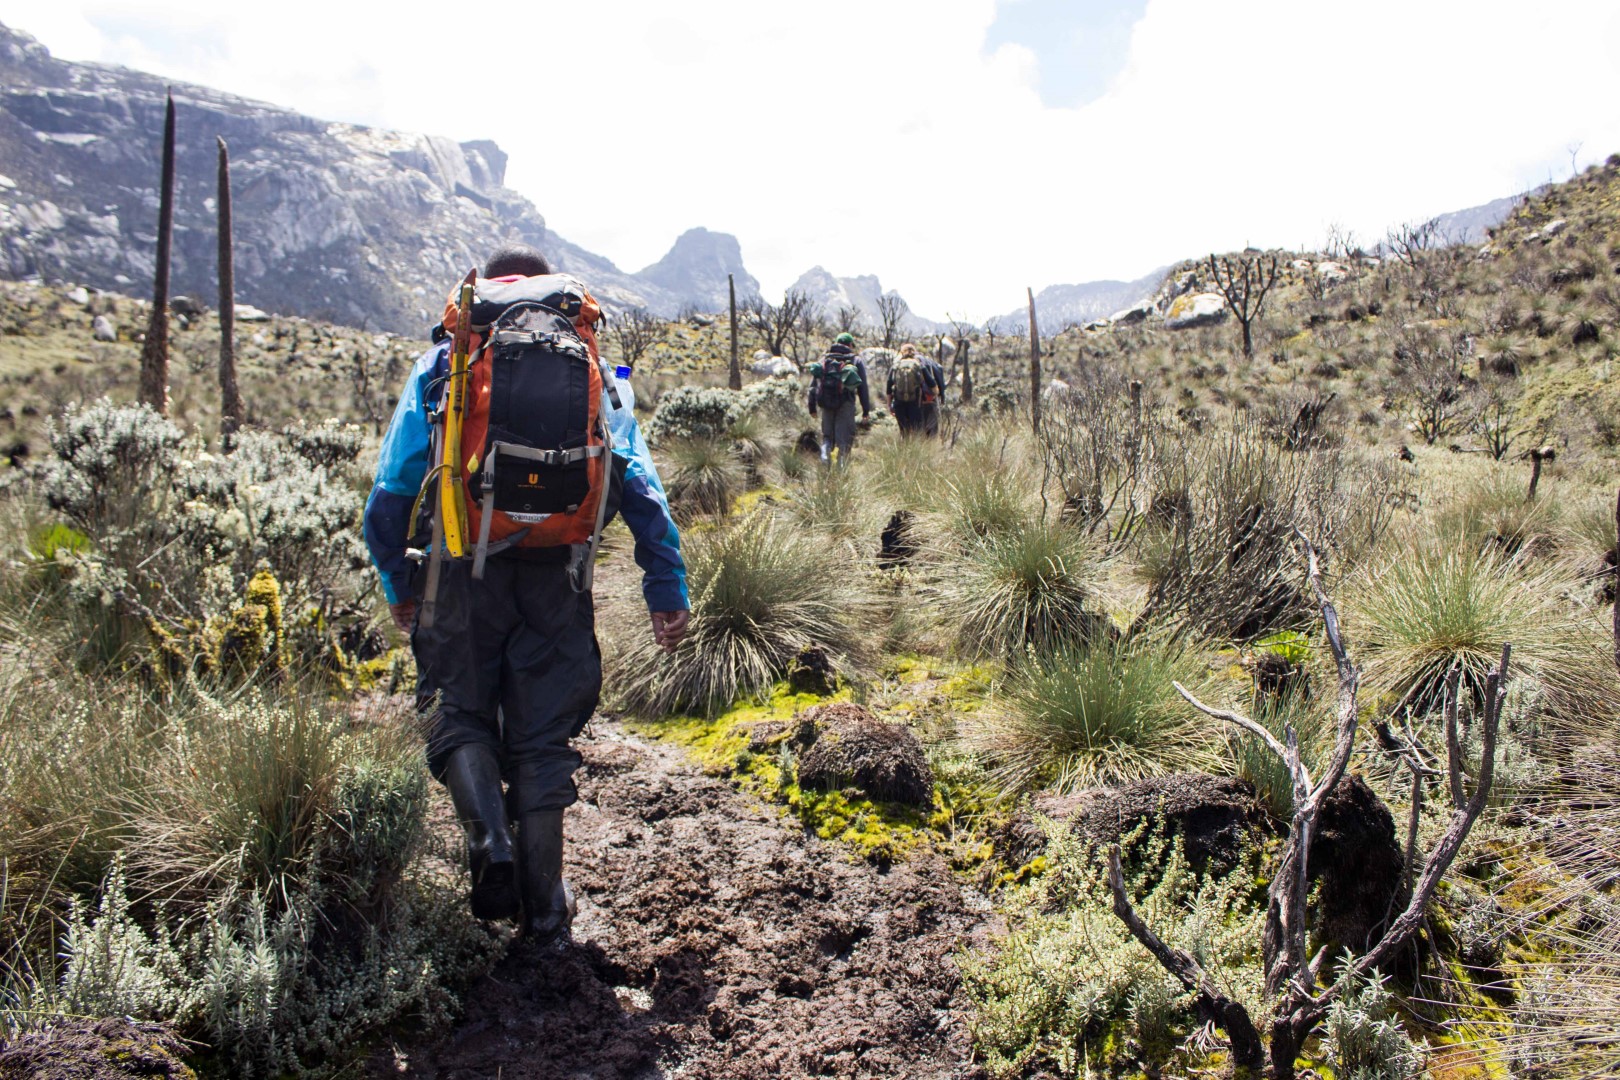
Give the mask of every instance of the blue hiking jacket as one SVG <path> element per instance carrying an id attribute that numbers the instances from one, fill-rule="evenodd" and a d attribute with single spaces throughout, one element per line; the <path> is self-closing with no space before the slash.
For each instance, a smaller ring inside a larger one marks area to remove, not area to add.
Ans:
<path id="1" fill-rule="evenodd" d="M 425 352 L 414 364 L 382 443 L 375 483 L 364 513 L 364 536 L 391 605 L 410 595 L 411 565 L 405 554 L 411 530 L 410 512 L 430 466 L 432 431 L 428 416 L 430 407 L 438 402 L 449 368 L 450 341 L 446 340 Z M 679 535 L 662 484 L 633 411 L 635 398 L 626 380 L 617 380 L 621 405 L 608 416 L 614 452 L 627 463 L 620 511 L 635 540 L 635 559 L 643 571 L 643 592 L 650 611 L 687 610 L 689 601 Z"/>

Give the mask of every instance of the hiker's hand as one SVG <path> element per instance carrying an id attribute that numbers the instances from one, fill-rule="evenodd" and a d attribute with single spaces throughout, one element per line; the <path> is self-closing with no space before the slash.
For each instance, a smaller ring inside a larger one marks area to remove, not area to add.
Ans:
<path id="1" fill-rule="evenodd" d="M 414 599 L 408 599 L 401 602 L 389 605 L 392 618 L 396 627 L 407 637 L 411 635 L 418 602 Z"/>
<path id="2" fill-rule="evenodd" d="M 651 612 L 651 620 L 656 644 L 667 653 L 673 653 L 687 631 L 690 617 L 687 610 L 668 612 Z"/>

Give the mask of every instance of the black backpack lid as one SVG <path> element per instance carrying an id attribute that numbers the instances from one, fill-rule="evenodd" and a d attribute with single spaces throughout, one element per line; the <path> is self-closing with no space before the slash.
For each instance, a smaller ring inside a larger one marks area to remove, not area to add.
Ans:
<path id="1" fill-rule="evenodd" d="M 517 304 L 536 304 L 558 312 L 572 319 L 578 316 L 584 301 L 585 286 L 576 279 L 564 273 L 521 278 L 514 281 L 500 281 L 480 278 L 476 282 L 471 324 L 476 328 L 488 327 L 506 310 Z"/>

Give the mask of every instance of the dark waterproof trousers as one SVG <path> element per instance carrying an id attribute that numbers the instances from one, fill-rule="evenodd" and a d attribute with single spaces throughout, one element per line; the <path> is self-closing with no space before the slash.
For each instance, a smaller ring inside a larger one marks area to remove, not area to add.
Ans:
<path id="1" fill-rule="evenodd" d="M 893 413 L 902 435 L 912 435 L 921 434 L 923 429 L 923 407 L 920 402 L 906 402 L 897 400 L 893 404 Z"/>
<path id="2" fill-rule="evenodd" d="M 939 435 L 940 415 L 940 406 L 937 400 L 930 403 L 925 403 L 921 406 L 923 433 L 931 437 Z"/>
<path id="3" fill-rule="evenodd" d="M 600 653 L 595 635 L 593 597 L 573 591 L 565 566 L 490 558 L 482 581 L 472 581 L 470 562 L 448 561 L 444 564 L 433 627 L 414 629 L 412 645 L 418 668 L 418 707 L 429 715 L 428 756 L 431 773 L 441 780 L 449 757 L 461 746 L 480 742 L 495 751 L 508 787 L 507 801 L 510 817 L 567 807 L 578 799 L 572 775 L 582 760 L 569 741 L 581 731 L 597 706 L 602 680 Z M 419 587 L 426 569 L 417 573 Z"/>
<path id="4" fill-rule="evenodd" d="M 822 433 L 821 456 L 825 462 L 834 448 L 838 451 L 840 464 L 846 464 L 854 443 L 856 430 L 856 401 L 851 396 L 838 405 L 829 407 L 824 405 L 820 408 L 821 429 Z"/>

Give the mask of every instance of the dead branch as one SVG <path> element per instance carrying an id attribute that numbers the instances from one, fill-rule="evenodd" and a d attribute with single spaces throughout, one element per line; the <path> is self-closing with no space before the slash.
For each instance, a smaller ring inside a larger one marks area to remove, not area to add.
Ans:
<path id="1" fill-rule="evenodd" d="M 1264 1068 L 1264 1052 L 1258 1031 L 1244 1006 L 1224 994 L 1192 956 L 1163 942 L 1145 923 L 1135 911 L 1125 891 L 1120 844 L 1110 845 L 1107 883 L 1113 898 L 1113 911 L 1135 938 L 1151 953 L 1164 969 L 1178 979 L 1187 991 L 1195 995 L 1196 1004 L 1203 1014 L 1226 1033 L 1230 1041 L 1235 1066 L 1257 1072 Z"/>

